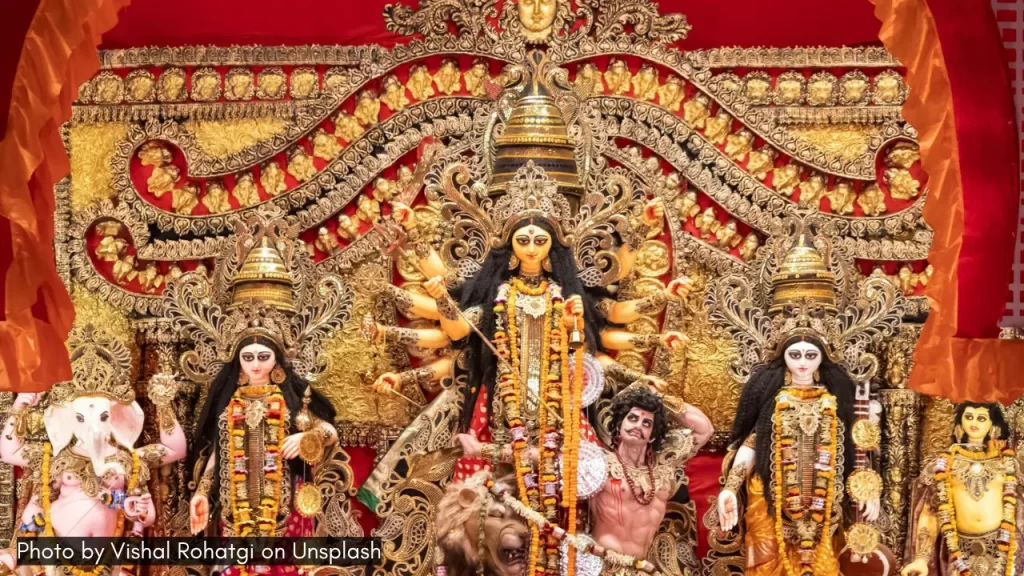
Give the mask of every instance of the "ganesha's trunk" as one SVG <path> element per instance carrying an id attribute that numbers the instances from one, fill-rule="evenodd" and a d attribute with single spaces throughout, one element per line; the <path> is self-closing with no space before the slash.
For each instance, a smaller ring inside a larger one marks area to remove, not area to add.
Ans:
<path id="1" fill-rule="evenodd" d="M 102 477 L 106 469 L 105 457 L 104 456 L 106 439 L 107 435 L 101 430 L 96 427 L 89 427 L 86 432 L 87 436 L 82 439 L 85 447 L 89 453 L 89 457 L 96 475 Z"/>

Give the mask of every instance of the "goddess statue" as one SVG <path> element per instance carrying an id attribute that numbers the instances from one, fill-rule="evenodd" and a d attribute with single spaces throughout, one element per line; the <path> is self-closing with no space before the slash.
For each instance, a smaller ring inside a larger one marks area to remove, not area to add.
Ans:
<path id="1" fill-rule="evenodd" d="M 906 550 L 906 564 L 902 571 L 903 576 L 1008 576 L 1024 572 L 1024 561 L 1019 553 L 1024 542 L 1018 529 L 1024 516 L 1024 508 L 1020 504 L 1021 491 L 1018 483 L 1019 463 L 1009 441 L 1010 431 L 1000 404 L 966 402 L 956 407 L 951 447 L 925 466 L 914 487 L 911 511 L 912 525 Z"/>
<path id="2" fill-rule="evenodd" d="M 71 332 L 68 342 L 73 378 L 41 394 L 18 393 L 0 439 L 0 460 L 23 468 L 29 477 L 30 496 L 21 516 L 22 523 L 15 537 L 45 536 L 70 537 L 100 537 L 141 536 L 144 528 L 154 525 L 157 510 L 148 491 L 149 469 L 181 460 L 186 454 L 186 438 L 170 404 L 178 389 L 173 380 L 157 375 L 149 385 L 149 397 L 157 407 L 160 442 L 134 448 L 143 428 L 144 412 L 137 402 L 131 378 L 132 356 L 123 343 L 88 324 Z M 31 432 L 40 407 L 46 441 L 33 441 Z M 59 567 L 71 574 L 99 574 L 74 567 Z M 13 568 L 15 555 L 3 554 L 3 561 Z"/>
<path id="3" fill-rule="evenodd" d="M 740 496 L 745 493 L 744 531 L 747 575 L 783 574 L 787 576 L 838 575 L 840 570 L 839 530 L 843 524 L 846 486 L 859 519 L 855 530 L 848 524 L 847 541 L 863 542 L 862 534 L 871 533 L 877 545 L 877 530 L 870 532 L 879 512 L 880 477 L 867 466 L 867 458 L 854 458 L 863 448 L 857 441 L 861 427 L 878 424 L 855 417 L 856 389 L 849 366 L 863 382 L 878 363 L 863 352 L 867 344 L 898 324 L 899 296 L 892 283 L 874 276 L 863 283 L 864 298 L 852 300 L 870 307 L 842 306 L 852 291 L 850 271 L 832 260 L 832 248 L 825 236 L 816 234 L 811 216 L 795 220 L 793 236 L 776 241 L 773 251 L 764 251 L 756 268 L 760 278 L 772 278 L 766 292 L 752 297 L 746 277 L 725 277 L 708 294 L 713 319 L 729 326 L 746 350 L 745 358 L 758 360 L 742 391 L 723 472 L 726 484 L 717 500 L 718 526 L 728 532 L 740 522 Z M 764 303 L 771 319 L 753 304 Z"/>
<path id="4" fill-rule="evenodd" d="M 563 519 L 562 509 L 576 509 L 576 469 L 581 451 L 601 453 L 586 409 L 604 393 L 606 377 L 628 384 L 640 380 L 663 388 L 664 381 L 624 368 L 603 351 L 658 346 L 679 349 L 688 341 L 679 331 L 640 336 L 614 326 L 660 311 L 668 299 L 685 297 L 690 287 L 687 278 L 674 279 L 663 291 L 638 300 L 616 301 L 605 286 L 626 277 L 649 225 L 661 220 L 661 208 L 623 169 L 605 168 L 602 181 L 586 169 L 593 163 L 578 163 L 566 116 L 580 104 L 564 105 L 580 95 L 560 87 L 565 71 L 551 67 L 542 53 L 530 52 L 525 66 L 512 69 L 513 84 L 498 101 L 494 122 L 504 121 L 504 129 L 493 140 L 493 165 L 487 181 L 466 185 L 478 174 L 461 155 L 451 152 L 427 178 L 427 198 L 443 200 L 442 213 L 456 233 L 437 250 L 428 238 L 417 238 L 414 211 L 398 205 L 393 216 L 413 243 L 414 254 L 406 254 L 426 275 L 424 297 L 393 286 L 387 289 L 402 312 L 438 321 L 439 327 L 415 329 L 376 325 L 375 339 L 422 348 L 458 347 L 462 354 L 457 364 L 465 369 L 457 387 L 461 400 L 458 432 L 451 440 L 465 455 L 455 464 L 454 479 L 463 480 L 502 461 L 512 463 L 520 481 L 519 500 L 546 520 L 544 525 L 533 522 L 529 573 L 559 572 L 559 538 L 576 533 L 575 514 Z M 373 386 L 386 393 L 404 382 L 431 382 L 439 375 L 429 366 L 417 378 L 385 372 Z M 386 455 L 362 491 L 378 491 L 385 466 L 395 470 L 395 458 Z M 423 443 L 402 437 L 397 449 Z M 490 155 L 489 135 L 483 136 L 482 156 Z M 584 193 L 583 182 L 603 192 Z"/>
<path id="5" fill-rule="evenodd" d="M 182 355 L 181 363 L 186 375 L 196 381 L 209 383 L 197 423 L 196 438 L 188 457 L 187 475 L 194 492 L 189 505 L 191 533 L 199 533 L 211 525 L 218 535 L 241 537 L 305 536 L 314 535 L 313 517 L 321 513 L 321 492 L 311 483 L 310 468 L 319 465 L 337 441 L 333 406 L 311 386 L 305 375 L 318 371 L 316 352 L 320 340 L 346 319 L 351 295 L 338 276 L 322 275 L 315 287 L 306 285 L 313 271 L 307 255 L 299 249 L 294 230 L 285 225 L 278 208 L 267 207 L 250 216 L 246 221 L 236 220 L 236 245 L 225 252 L 217 263 L 214 289 L 204 273 L 190 272 L 169 285 L 165 293 L 168 316 L 197 343 L 197 348 Z M 260 569 L 276 573 L 294 571 L 294 567 L 278 566 Z M 212 500 L 219 501 L 220 519 L 211 518 Z M 228 574 L 246 567 L 229 567 Z"/>

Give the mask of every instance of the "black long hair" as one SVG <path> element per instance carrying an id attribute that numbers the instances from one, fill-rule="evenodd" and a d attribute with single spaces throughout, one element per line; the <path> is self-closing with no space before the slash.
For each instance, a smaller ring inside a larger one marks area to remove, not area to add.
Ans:
<path id="1" fill-rule="evenodd" d="M 218 419 L 227 407 L 238 388 L 238 381 L 241 374 L 240 355 L 242 345 L 238 346 L 233 360 L 224 366 L 212 381 L 198 420 L 192 447 L 187 456 L 186 477 L 189 483 L 198 480 L 212 451 L 215 459 L 215 471 L 219 463 L 219 451 L 218 446 L 219 432 Z M 295 423 L 295 416 L 303 407 L 302 399 L 309 384 L 307 380 L 297 374 L 285 360 L 281 351 L 273 341 L 264 337 L 246 338 L 246 345 L 259 344 L 268 347 L 274 352 L 277 363 L 284 368 L 287 377 L 279 386 L 291 418 L 291 428 L 287 434 L 298 432 Z M 316 391 L 312 390 L 309 408 L 312 415 L 333 425 L 336 413 L 329 401 Z M 296 458 L 287 462 L 294 478 L 303 477 L 305 468 L 302 459 Z M 210 495 L 211 501 L 215 501 L 219 482 L 219 474 L 215 473 Z"/>
<path id="2" fill-rule="evenodd" d="M 609 293 L 603 287 L 587 288 L 580 279 L 574 256 L 570 249 L 558 242 L 553 227 L 543 219 L 525 219 L 512 226 L 513 231 L 532 224 L 542 228 L 551 235 L 552 245 L 548 256 L 552 270 L 544 274 L 559 286 L 565 299 L 577 294 L 581 296 L 584 304 L 585 337 L 587 349 L 592 353 L 601 349 L 600 334 L 606 325 L 606 320 L 598 312 L 597 304 L 601 298 L 609 297 Z M 508 269 L 513 252 L 511 239 L 502 246 L 491 249 L 485 259 L 480 270 L 463 284 L 455 293 L 463 310 L 473 306 L 482 306 L 480 330 L 489 340 L 493 341 L 495 326 L 494 303 L 499 287 L 510 279 L 516 271 Z M 468 430 L 480 391 L 486 388 L 488 400 L 493 397 L 497 370 L 497 362 L 491 349 L 482 342 L 474 331 L 468 335 L 468 390 L 466 394 L 462 413 L 464 430 Z"/>
<path id="3" fill-rule="evenodd" d="M 1005 417 L 1004 412 L 1001 405 L 997 403 L 980 403 L 967 401 L 957 405 L 955 410 L 954 421 L 953 443 L 962 444 L 967 443 L 967 434 L 961 430 L 958 438 L 956 426 L 960 425 L 966 408 L 981 408 L 987 410 L 991 421 L 992 427 L 983 440 L 987 445 L 992 439 L 992 430 L 998 427 L 1001 432 L 997 440 L 1010 441 L 1010 429 Z"/>
<path id="4" fill-rule="evenodd" d="M 738 448 L 752 433 L 756 433 L 754 472 L 759 474 L 766 487 L 764 495 L 770 507 L 772 503 L 771 491 L 767 489 L 772 480 L 771 464 L 772 460 L 773 420 L 776 394 L 783 388 L 787 369 L 785 362 L 785 350 L 795 342 L 805 341 L 815 345 L 822 351 L 822 362 L 818 369 L 821 382 L 829 393 L 837 398 L 837 414 L 845 429 L 844 440 L 845 448 L 844 479 L 849 475 L 853 467 L 854 446 L 851 433 L 854 419 L 855 385 L 845 369 L 831 360 L 824 352 L 825 348 L 819 340 L 809 337 L 796 337 L 785 342 L 780 355 L 771 361 L 756 368 L 742 390 L 729 444 Z"/>

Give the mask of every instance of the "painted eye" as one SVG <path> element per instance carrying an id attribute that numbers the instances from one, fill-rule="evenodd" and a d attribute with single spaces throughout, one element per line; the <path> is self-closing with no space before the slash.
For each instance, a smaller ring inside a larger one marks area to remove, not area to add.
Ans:
<path id="1" fill-rule="evenodd" d="M 84 416 L 81 414 L 76 414 L 76 420 L 80 423 L 84 423 L 85 421 Z"/>
<path id="2" fill-rule="evenodd" d="M 242 360 L 248 362 L 252 362 L 254 358 L 252 354 L 243 354 L 241 357 Z"/>
<path id="3" fill-rule="evenodd" d="M 517 243 L 523 246 L 531 244 L 530 243 L 530 238 L 526 237 L 517 237 L 516 240 Z"/>
<path id="4" fill-rule="evenodd" d="M 101 422 L 105 422 L 109 420 L 109 416 L 110 417 L 108 412 L 105 412 L 101 414 L 100 419 Z"/>
<path id="5" fill-rule="evenodd" d="M 806 359 L 812 360 L 816 359 L 819 355 L 815 352 L 810 351 L 805 354 Z"/>
<path id="6" fill-rule="evenodd" d="M 539 237 L 534 240 L 535 244 L 539 246 L 543 246 L 547 244 L 548 240 L 548 238 L 544 237 Z"/>

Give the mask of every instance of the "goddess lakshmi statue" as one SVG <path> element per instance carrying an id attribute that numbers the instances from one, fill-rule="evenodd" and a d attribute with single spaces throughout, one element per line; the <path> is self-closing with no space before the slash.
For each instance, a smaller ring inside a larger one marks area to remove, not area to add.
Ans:
<path id="1" fill-rule="evenodd" d="M 843 525 L 846 486 L 859 522 L 847 526 L 847 541 L 862 542 L 864 533 L 872 534 L 877 545 L 877 530 L 870 532 L 879 512 L 880 476 L 868 467 L 866 458 L 854 458 L 864 447 L 857 442 L 861 428 L 878 424 L 855 419 L 857 392 L 853 375 L 863 382 L 878 363 L 864 352 L 866 345 L 898 324 L 899 296 L 893 285 L 883 278 L 871 277 L 862 284 L 863 298 L 851 300 L 865 307 L 843 306 L 853 289 L 851 271 L 832 259 L 833 249 L 825 236 L 816 233 L 811 215 L 794 220 L 792 237 L 776 240 L 774 250 L 762 252 L 757 277 L 772 279 L 765 293 L 752 295 L 746 278 L 732 276 L 724 278 L 708 292 L 712 318 L 728 326 L 744 347 L 745 358 L 757 364 L 743 387 L 723 473 L 725 485 L 717 500 L 718 526 L 728 532 L 741 521 L 740 496 L 745 494 L 744 531 L 747 575 L 782 574 L 789 576 L 840 574 L 839 530 Z M 767 304 L 768 318 L 755 303 Z"/>
<path id="2" fill-rule="evenodd" d="M 29 475 L 27 500 L 16 537 L 48 536 L 67 537 L 100 537 L 141 536 L 144 528 L 154 525 L 157 513 L 148 489 L 150 469 L 185 458 L 187 440 L 170 404 L 178 389 L 173 380 L 157 375 L 149 385 L 149 396 L 158 409 L 160 442 L 136 448 L 135 444 L 143 430 L 144 412 L 136 401 L 132 380 L 132 354 L 123 343 L 88 324 L 71 332 L 68 343 L 73 378 L 41 394 L 18 393 L 0 439 L 0 459 L 21 468 Z M 46 441 L 39 442 L 32 439 L 33 422 L 41 406 Z M 107 569 L 85 570 L 75 567 L 58 567 L 78 576 L 98 574 Z M 4 554 L 3 561 L 13 568 L 15 554 Z"/>
<path id="3" fill-rule="evenodd" d="M 676 278 L 663 291 L 641 299 L 616 301 L 605 286 L 626 277 L 649 225 L 661 218 L 661 208 L 623 169 L 604 168 L 601 181 L 594 166 L 600 159 L 579 163 L 569 127 L 580 105 L 580 95 L 565 88 L 565 71 L 552 67 L 541 52 L 530 52 L 525 66 L 511 69 L 512 85 L 499 99 L 490 126 L 503 121 L 505 128 L 494 137 L 492 159 L 489 130 L 477 144 L 483 157 L 493 160 L 487 183 L 466 184 L 481 174 L 454 147 L 427 178 L 427 198 L 443 200 L 442 217 L 452 222 L 453 236 L 437 250 L 427 238 L 416 238 L 415 213 L 401 205 L 394 211 L 395 223 L 405 228 L 416 252 L 405 255 L 426 275 L 425 297 L 392 286 L 388 290 L 401 311 L 439 322 L 438 328 L 374 327 L 374 339 L 423 348 L 459 347 L 462 355 L 456 364 L 465 368 L 456 387 L 461 398 L 458 422 L 448 433 L 465 454 L 455 465 L 454 478 L 459 481 L 501 462 L 511 463 L 518 476 L 520 501 L 545 522 L 533 522 L 529 573 L 558 573 L 560 560 L 574 555 L 558 553 L 559 539 L 576 533 L 575 511 L 577 466 L 584 451 L 604 459 L 596 444 L 597 410 L 586 410 L 604 393 L 606 377 L 627 384 L 641 380 L 662 388 L 664 381 L 624 368 L 603 351 L 658 346 L 680 349 L 687 341 L 679 331 L 639 336 L 615 326 L 661 310 L 668 299 L 687 296 L 689 280 Z M 435 380 L 438 375 L 429 366 L 419 378 L 387 373 L 378 378 L 374 388 L 385 393 L 403 382 Z M 395 458 L 386 455 L 361 492 L 375 491 L 395 467 Z M 398 448 L 423 444 L 410 438 L 400 438 Z"/>
<path id="4" fill-rule="evenodd" d="M 1009 441 L 1010 431 L 1000 404 L 967 402 L 957 406 L 954 419 L 956 423 L 950 448 L 925 465 L 914 487 L 911 508 L 912 523 L 906 550 L 906 564 L 902 571 L 903 576 L 1009 576 L 1024 572 L 1024 560 L 1019 552 L 1024 542 L 1018 529 L 1024 516 L 1024 507 L 1020 506 L 1019 463 Z"/>
<path id="5" fill-rule="evenodd" d="M 310 481 L 309 468 L 318 466 L 337 441 L 333 406 L 311 386 L 305 375 L 317 373 L 316 350 L 320 339 L 346 319 L 351 295 L 338 276 L 322 275 L 315 286 L 307 286 L 305 281 L 312 277 L 308 256 L 298 250 L 294 231 L 285 224 L 276 208 L 266 208 L 236 223 L 236 246 L 223 254 L 216 267 L 216 284 L 212 291 L 205 273 L 189 272 L 170 285 L 165 293 L 168 315 L 198 343 L 196 349 L 185 353 L 180 361 L 187 377 L 209 384 L 197 424 L 195 444 L 189 454 L 186 473 L 195 492 L 190 502 L 190 530 L 198 534 L 211 524 L 212 499 L 220 504 L 220 518 L 211 525 L 217 534 L 239 537 L 307 536 L 315 534 L 313 518 L 323 511 L 320 490 Z M 274 566 L 263 571 L 294 571 L 294 567 Z M 230 567 L 230 573 L 246 567 Z"/>

